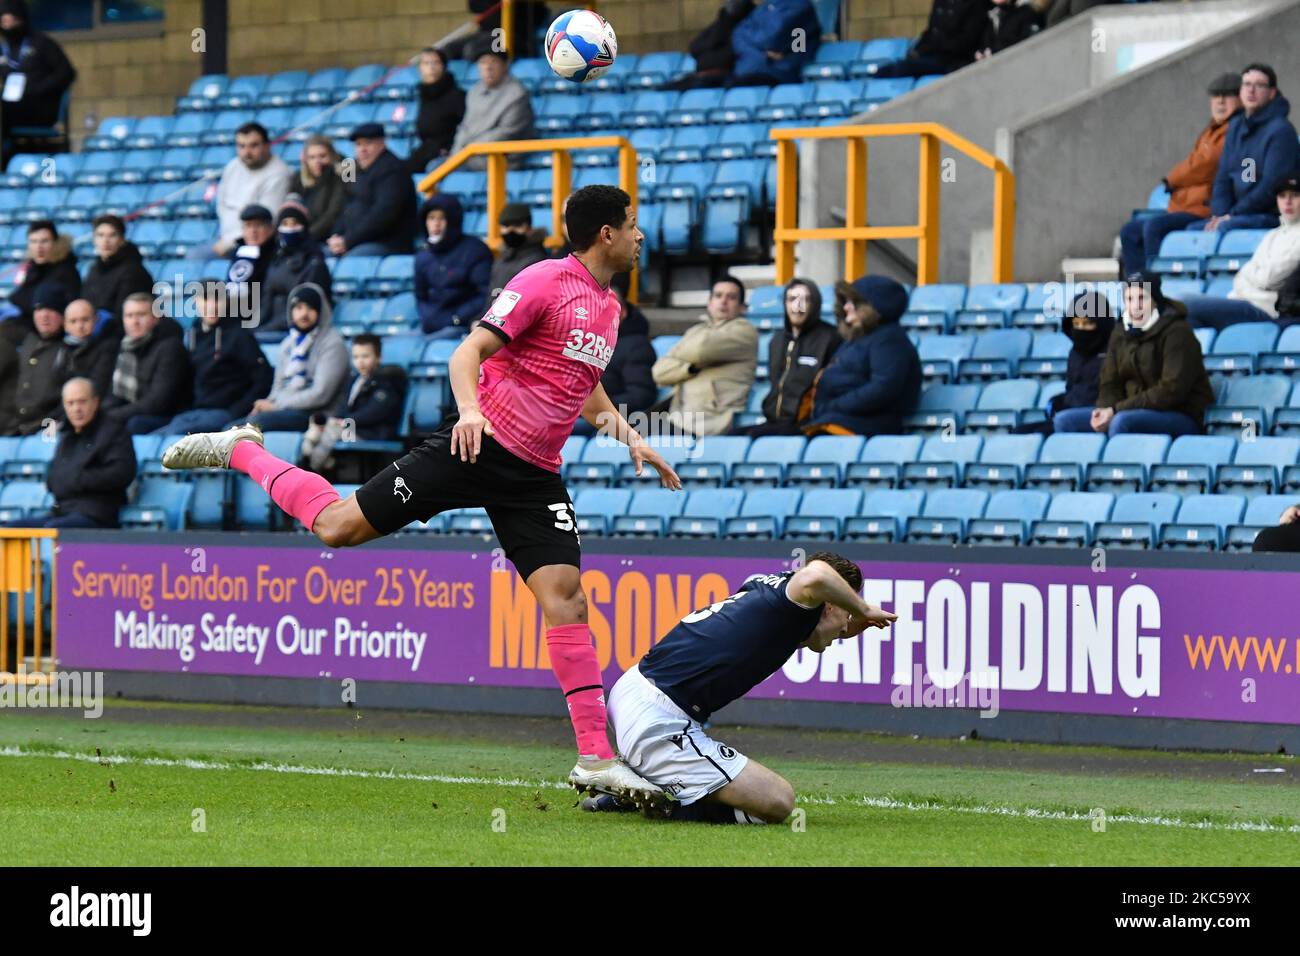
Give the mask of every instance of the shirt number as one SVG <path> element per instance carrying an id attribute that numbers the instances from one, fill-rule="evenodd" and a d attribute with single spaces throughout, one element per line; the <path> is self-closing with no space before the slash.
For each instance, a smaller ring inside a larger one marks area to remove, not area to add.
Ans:
<path id="1" fill-rule="evenodd" d="M 682 623 L 693 624 L 704 620 L 713 615 L 727 605 L 735 602 L 749 592 L 738 592 L 738 593 L 713 604 L 706 608 L 691 613 L 685 616 L 681 619 Z"/>
<path id="2" fill-rule="evenodd" d="M 555 518 L 554 525 L 557 529 L 567 532 L 575 530 L 574 518 L 572 510 L 569 504 L 564 502 L 547 505 L 548 509 L 554 514 Z"/>

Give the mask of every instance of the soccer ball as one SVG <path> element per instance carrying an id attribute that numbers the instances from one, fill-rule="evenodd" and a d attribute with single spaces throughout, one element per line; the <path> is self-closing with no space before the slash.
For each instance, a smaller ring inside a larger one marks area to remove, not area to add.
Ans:
<path id="1" fill-rule="evenodd" d="M 562 13 L 552 22 L 545 39 L 545 54 L 551 69 L 560 77 L 579 83 L 598 77 L 608 71 L 617 57 L 617 38 L 613 27 L 596 12 L 580 9 Z"/>

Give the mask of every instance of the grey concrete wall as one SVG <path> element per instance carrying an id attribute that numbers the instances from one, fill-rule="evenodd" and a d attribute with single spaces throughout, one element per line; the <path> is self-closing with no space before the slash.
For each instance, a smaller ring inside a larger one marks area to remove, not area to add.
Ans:
<path id="1" fill-rule="evenodd" d="M 1120 179 L 1112 165 L 1102 170 L 1070 167 L 1075 178 L 1062 178 L 1059 164 L 1040 179 L 1068 185 L 1069 207 L 1076 215 L 1098 217 L 1096 191 L 1115 192 L 1114 183 L 1133 177 L 1132 193 L 1113 205 L 1139 206 L 1153 183 L 1185 153 L 1206 119 L 1205 83 L 1220 72 L 1270 55 L 1281 73 L 1293 73 L 1295 30 L 1273 34 L 1267 10 L 1300 10 L 1300 0 L 1205 0 L 1195 3 L 1102 6 L 985 61 L 974 64 L 850 122 L 883 123 L 930 121 L 940 123 L 1010 162 L 1018 178 L 1017 278 L 1029 281 L 1055 277 L 1063 254 L 1108 254 L 1109 245 L 1093 241 L 1085 248 L 1050 239 L 1057 234 L 1038 226 L 1043 221 L 1059 221 L 1060 196 L 1046 204 L 1036 191 L 1040 178 L 1022 166 L 1030 139 L 1015 142 L 1018 134 L 1051 120 L 1060 151 L 1068 153 L 1076 137 L 1061 104 L 1076 108 L 1101 91 L 1130 88 L 1168 71 L 1173 80 L 1145 110 L 1134 113 L 1123 97 L 1109 101 L 1107 131 L 1095 145 L 1105 147 L 1118 127 L 1137 116 L 1142 130 L 1136 138 L 1158 169 L 1154 177 L 1136 165 Z M 945 147 L 955 178 L 941 187 L 941 281 L 989 281 L 987 249 L 978 249 L 974 259 L 985 268 L 972 276 L 972 234 L 990 228 L 992 220 L 992 172 Z M 915 138 L 872 141 L 869 148 L 868 221 L 874 225 L 913 223 L 916 219 L 917 143 Z M 843 143 L 827 141 L 801 145 L 800 225 L 832 226 L 831 208 L 843 205 L 845 168 Z M 1218 51 L 1216 38 L 1190 46 L 1167 59 L 1116 78 L 1116 58 L 1121 47 L 1144 41 L 1206 37 L 1234 24 L 1238 32 L 1256 18 L 1245 42 L 1260 51 L 1241 58 L 1235 45 Z M 838 277 L 839 250 L 823 242 L 800 244 L 798 270 L 824 282 Z M 1172 66 L 1208 46 L 1217 48 L 1184 68 Z M 869 252 L 868 267 L 893 273 L 884 259 Z M 916 243 L 902 239 L 894 243 L 914 260 Z M 1127 213 L 1127 208 L 1107 225 L 1112 237 Z M 1018 182 L 1027 176 L 1032 186 L 1028 192 Z"/>

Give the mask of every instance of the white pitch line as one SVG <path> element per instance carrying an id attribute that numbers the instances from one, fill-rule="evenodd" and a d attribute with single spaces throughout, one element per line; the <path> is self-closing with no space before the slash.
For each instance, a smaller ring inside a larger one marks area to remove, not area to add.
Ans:
<path id="1" fill-rule="evenodd" d="M 99 764 L 170 767 L 199 770 L 251 771 L 349 778 L 399 780 L 434 783 L 570 790 L 569 784 L 554 781 L 445 775 L 297 765 L 262 761 L 246 764 L 194 759 L 181 759 L 108 754 L 102 755 L 61 751 L 29 750 L 13 746 L 0 747 L 0 758 L 46 758 Z M 1088 813 L 1030 807 L 1021 808 L 991 805 L 954 805 L 936 801 L 907 801 L 870 796 L 838 798 L 799 795 L 797 803 L 814 806 L 852 805 L 877 809 L 919 812 L 947 812 L 1037 820 L 1077 822 L 1089 822 L 1094 818 Z M 1105 822 L 1184 829 L 1233 832 L 1300 833 L 1300 824 L 1281 826 L 1261 821 L 1218 822 L 1205 820 L 1191 821 L 1173 817 L 1122 814 L 1105 816 Z"/>

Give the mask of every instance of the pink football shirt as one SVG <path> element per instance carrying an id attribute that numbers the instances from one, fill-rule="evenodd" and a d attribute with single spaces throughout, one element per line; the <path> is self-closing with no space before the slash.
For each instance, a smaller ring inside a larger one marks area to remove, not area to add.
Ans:
<path id="1" fill-rule="evenodd" d="M 482 414 L 492 424 L 497 442 L 521 459 L 556 473 L 561 467 L 560 451 L 585 403 L 598 384 L 614 352 L 621 310 L 616 294 L 600 287 L 585 266 L 571 255 L 559 260 L 546 260 L 527 267 L 505 286 L 481 322 L 504 338 L 508 344 L 482 364 L 478 394 Z"/>

